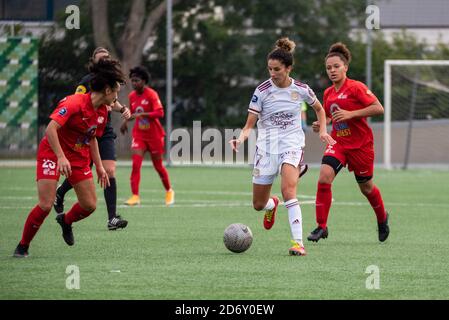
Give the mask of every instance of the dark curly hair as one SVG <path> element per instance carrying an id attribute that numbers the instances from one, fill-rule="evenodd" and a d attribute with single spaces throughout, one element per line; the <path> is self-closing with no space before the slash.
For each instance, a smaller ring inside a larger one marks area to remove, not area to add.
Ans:
<path id="1" fill-rule="evenodd" d="M 143 66 L 136 66 L 130 70 L 129 76 L 130 78 L 134 76 L 139 78 L 142 79 L 147 85 L 150 81 L 150 75 L 147 69 Z"/>
<path id="2" fill-rule="evenodd" d="M 113 89 L 117 87 L 117 83 L 121 85 L 126 84 L 125 76 L 122 72 L 120 62 L 117 60 L 109 58 L 110 59 L 101 59 L 95 64 L 92 60 L 89 64 L 88 69 L 92 76 L 90 83 L 90 87 L 92 91 L 100 92 L 104 90 L 108 86 Z"/>

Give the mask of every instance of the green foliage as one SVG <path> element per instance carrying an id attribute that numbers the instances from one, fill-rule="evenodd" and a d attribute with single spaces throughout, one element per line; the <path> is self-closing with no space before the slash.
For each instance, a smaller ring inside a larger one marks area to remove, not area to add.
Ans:
<path id="1" fill-rule="evenodd" d="M 324 69 L 324 58 L 330 45 L 338 41 L 345 42 L 352 51 L 354 58 L 349 71 L 349 77 L 365 82 L 366 48 L 361 36 L 355 38 L 348 36 L 355 26 L 363 26 L 365 1 L 353 0 L 322 0 L 318 1 L 276 0 L 251 0 L 247 1 L 225 0 L 199 0 L 194 2 L 184 1 L 174 7 L 173 19 L 174 39 L 174 126 L 191 126 L 193 120 L 201 120 L 204 126 L 241 127 L 246 119 L 248 102 L 257 84 L 267 79 L 266 57 L 279 37 L 287 36 L 298 44 L 295 53 L 295 64 L 292 76 L 310 85 L 321 99 L 324 88 L 330 85 Z M 73 91 L 73 87 L 86 71 L 85 65 L 94 47 L 91 21 L 86 1 L 81 1 L 81 30 L 66 30 L 63 38 L 46 37 L 41 41 L 40 56 L 40 104 L 41 122 L 54 107 L 54 101 Z M 373 91 L 383 102 L 383 64 L 385 59 L 402 58 L 449 58 L 449 48 L 443 44 L 431 49 L 406 32 L 399 33 L 392 43 L 388 43 L 380 31 L 373 31 Z M 165 104 L 166 52 L 166 22 L 163 18 L 157 27 L 154 45 L 143 53 L 143 64 L 149 68 L 152 76 L 152 84 Z M 128 17 L 131 2 L 109 1 L 109 26 L 114 45 L 118 43 Z M 159 1 L 147 1 L 147 12 L 155 8 Z M 308 108 L 309 123 L 316 118 L 313 110 Z M 63 25 L 65 15 L 61 15 L 59 26 Z M 218 14 L 217 7 L 221 9 L 222 15 Z M 117 47 L 117 55 L 122 55 Z M 56 29 L 54 34 L 61 31 Z"/>

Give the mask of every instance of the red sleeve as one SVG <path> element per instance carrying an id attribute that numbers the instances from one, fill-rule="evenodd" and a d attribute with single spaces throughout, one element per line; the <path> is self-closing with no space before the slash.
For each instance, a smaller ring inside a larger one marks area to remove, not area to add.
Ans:
<path id="1" fill-rule="evenodd" d="M 157 93 L 153 90 L 150 90 L 148 96 L 152 110 L 149 114 L 150 119 L 156 118 L 160 118 L 164 116 L 164 112 L 162 104 Z"/>
<path id="2" fill-rule="evenodd" d="M 71 116 L 79 111 L 79 107 L 78 104 L 74 103 L 67 97 L 65 97 L 65 98 L 61 100 L 56 108 L 50 116 L 51 119 L 57 122 L 60 126 L 64 126 L 65 124 Z"/>
<path id="3" fill-rule="evenodd" d="M 99 122 L 95 133 L 96 137 L 100 137 L 103 136 L 104 130 L 106 126 L 108 120 L 109 110 L 108 112 L 108 107 L 105 105 L 101 106 L 101 108 L 103 108 L 100 113 L 99 118 L 100 119 L 101 117 L 103 121 L 101 123 Z"/>
<path id="4" fill-rule="evenodd" d="M 359 100 L 361 104 L 363 107 L 367 107 L 372 104 L 377 100 L 377 97 L 370 91 L 366 85 L 360 82 L 356 82 L 358 83 L 354 86 L 354 94 L 357 100 Z"/>

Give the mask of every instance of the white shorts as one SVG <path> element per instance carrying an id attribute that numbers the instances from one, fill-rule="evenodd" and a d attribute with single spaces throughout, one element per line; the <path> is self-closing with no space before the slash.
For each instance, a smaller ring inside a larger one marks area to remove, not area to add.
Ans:
<path id="1" fill-rule="evenodd" d="M 264 151 L 257 149 L 254 158 L 253 181 L 254 184 L 268 185 L 273 183 L 275 179 L 279 173 L 283 164 L 286 163 L 293 165 L 295 168 L 303 164 L 303 149 L 299 148 L 300 149 L 287 151 L 279 154 L 270 154 Z"/>

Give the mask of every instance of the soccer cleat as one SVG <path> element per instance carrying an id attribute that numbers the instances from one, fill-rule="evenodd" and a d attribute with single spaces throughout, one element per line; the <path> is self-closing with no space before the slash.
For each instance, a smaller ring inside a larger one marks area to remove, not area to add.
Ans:
<path id="1" fill-rule="evenodd" d="M 109 220 L 108 219 L 108 224 L 107 226 L 109 230 L 115 230 L 121 228 L 125 228 L 129 222 L 123 219 L 122 219 L 120 215 L 117 215 L 117 216 Z"/>
<path id="2" fill-rule="evenodd" d="M 137 195 L 133 195 L 124 203 L 129 206 L 140 205 L 140 197 Z"/>
<path id="3" fill-rule="evenodd" d="M 56 197 L 53 206 L 57 214 L 62 214 L 64 210 L 64 199 L 59 196 L 57 192 L 56 195 Z"/>
<path id="4" fill-rule="evenodd" d="M 13 257 L 20 258 L 25 258 L 29 256 L 28 250 L 29 246 L 23 245 L 22 245 L 19 243 L 16 248 L 14 252 Z"/>
<path id="5" fill-rule="evenodd" d="M 263 222 L 264 228 L 268 230 L 271 229 L 274 224 L 276 215 L 277 208 L 279 203 L 279 198 L 275 196 L 272 197 L 272 198 L 274 202 L 274 208 L 270 210 L 266 210 Z"/>
<path id="6" fill-rule="evenodd" d="M 170 189 L 170 190 L 166 192 L 165 199 L 165 204 L 168 206 L 174 204 L 175 200 L 175 193 L 173 189 Z"/>
<path id="7" fill-rule="evenodd" d="M 291 241 L 293 245 L 289 250 L 289 255 L 294 256 L 304 256 L 307 254 L 303 244 L 293 240 Z"/>
<path id="8" fill-rule="evenodd" d="M 74 238 L 71 224 L 66 224 L 64 218 L 65 218 L 65 214 L 58 214 L 56 217 L 56 221 L 60 224 L 63 233 L 62 234 L 63 238 L 67 245 L 71 246 L 74 245 Z"/>
<path id="9" fill-rule="evenodd" d="M 300 178 L 306 173 L 308 169 L 308 165 L 306 164 L 302 165 L 301 164 L 299 177 Z"/>
<path id="10" fill-rule="evenodd" d="M 327 227 L 324 229 L 318 226 L 315 230 L 313 230 L 309 236 L 306 238 L 310 241 L 318 242 L 322 237 L 324 239 L 328 237 L 328 229 Z"/>
<path id="11" fill-rule="evenodd" d="M 378 238 L 380 242 L 383 242 L 388 238 L 390 230 L 389 231 L 388 218 L 389 216 L 387 212 L 386 214 L 386 219 L 384 222 L 380 223 L 378 223 Z"/>

